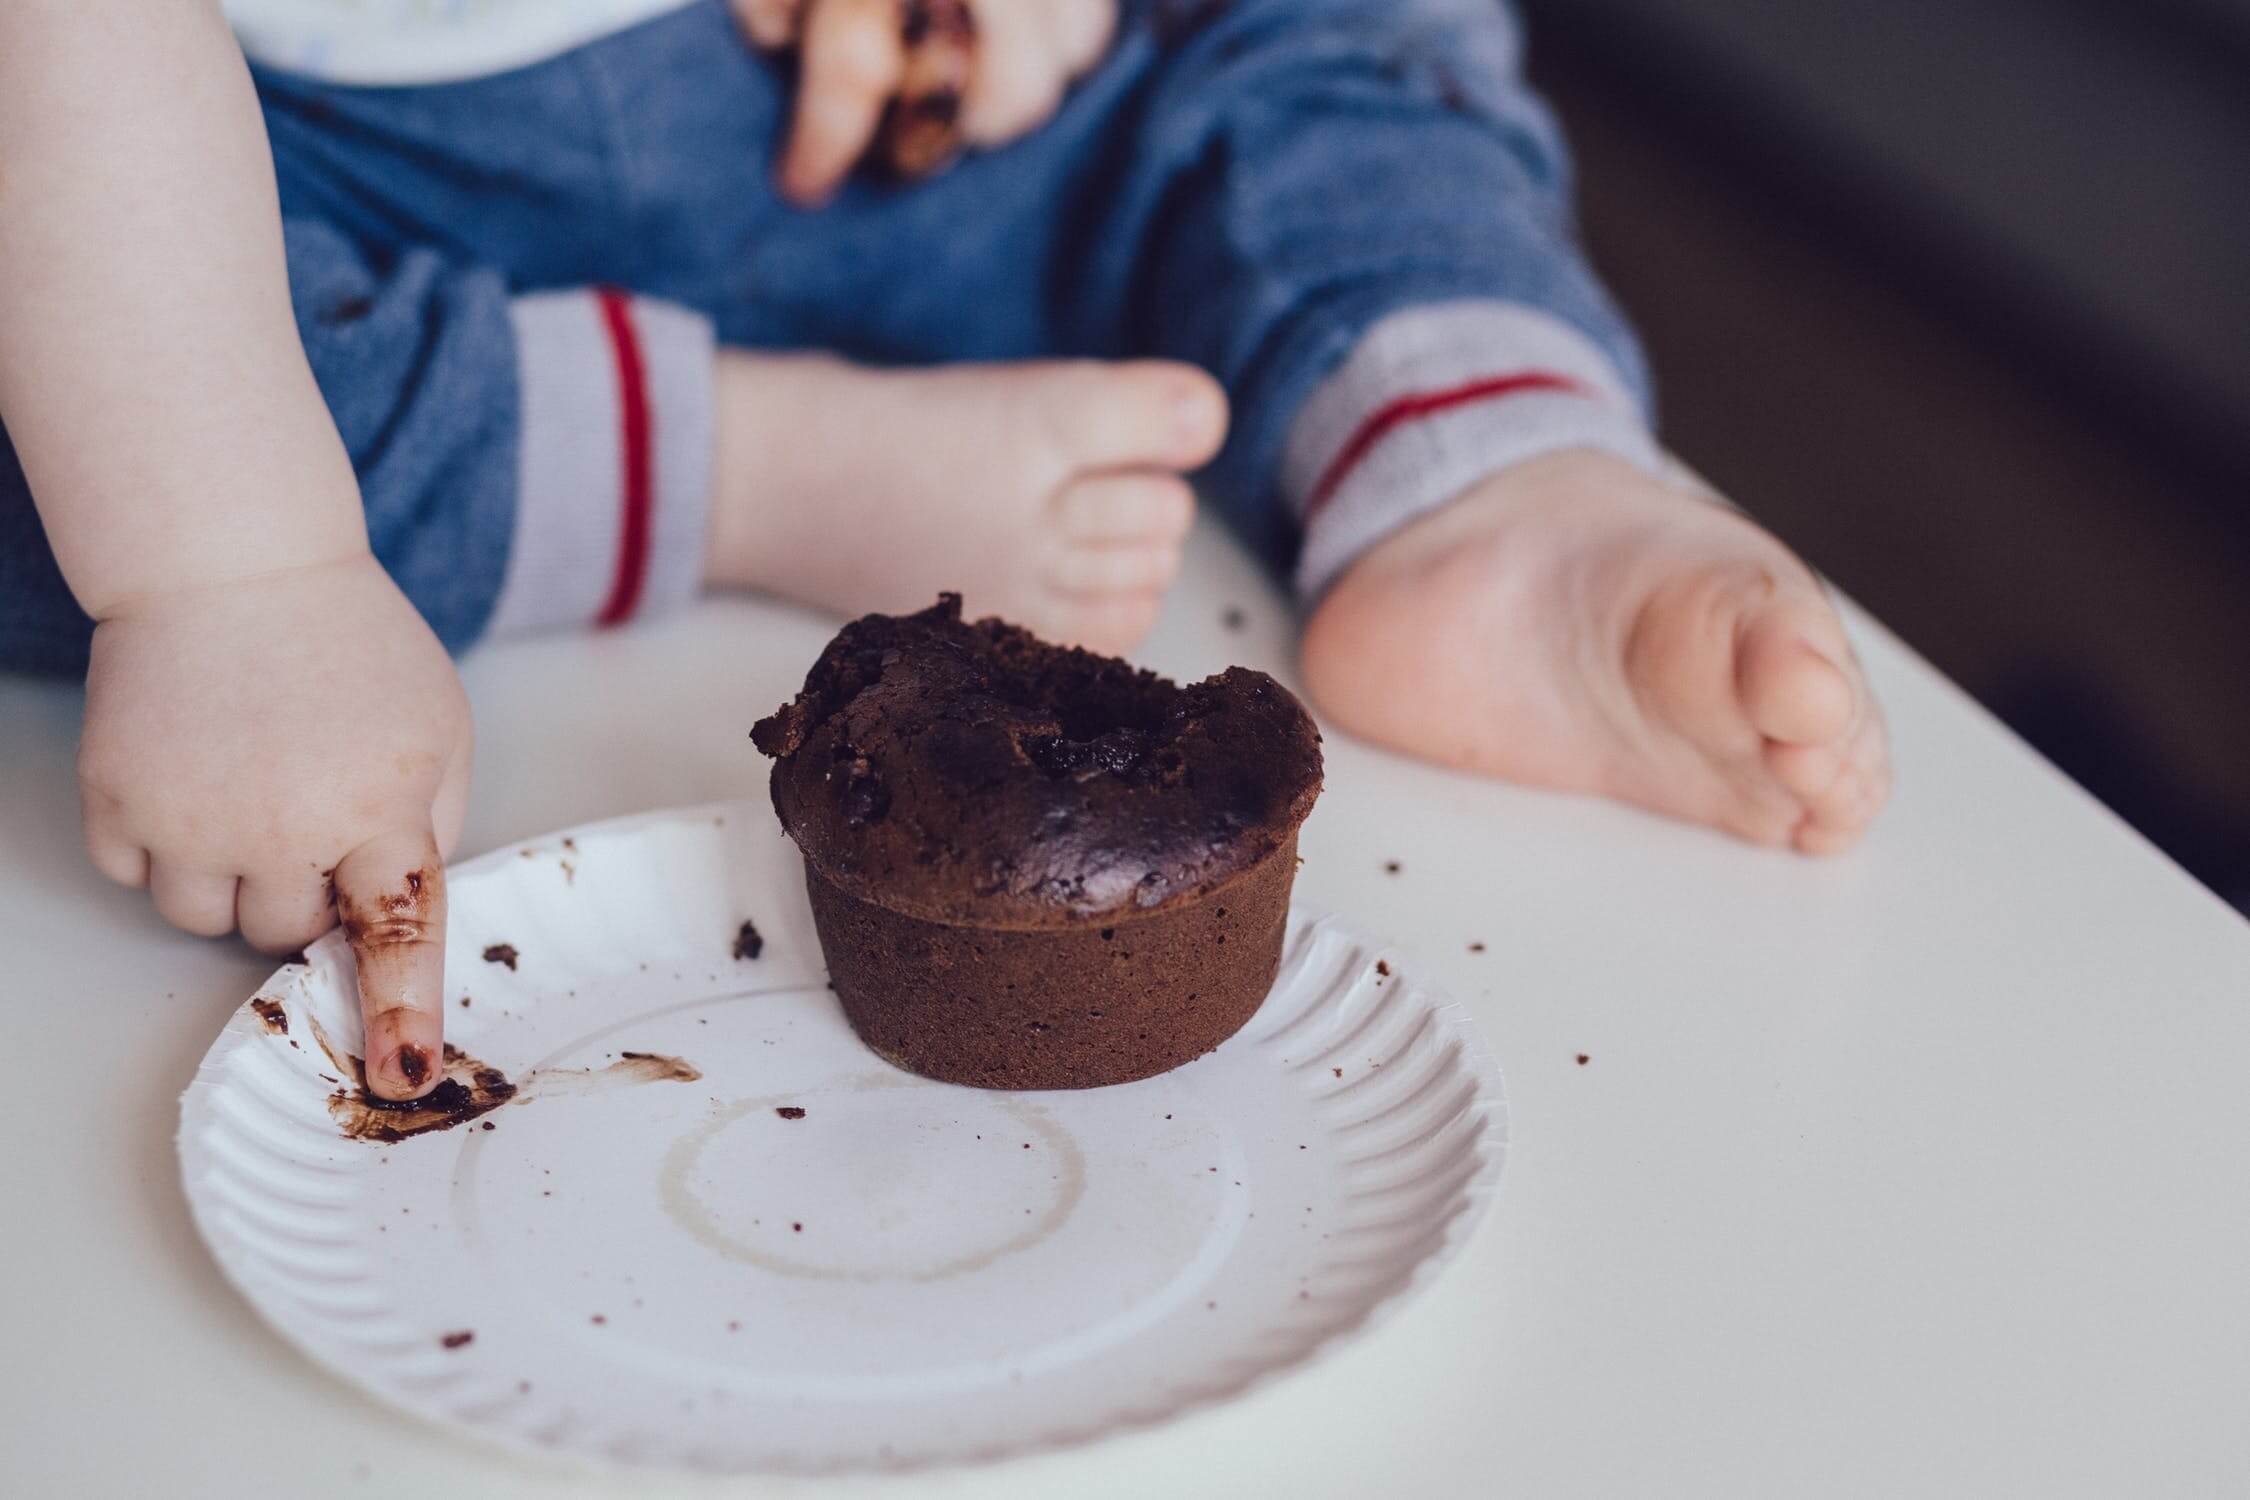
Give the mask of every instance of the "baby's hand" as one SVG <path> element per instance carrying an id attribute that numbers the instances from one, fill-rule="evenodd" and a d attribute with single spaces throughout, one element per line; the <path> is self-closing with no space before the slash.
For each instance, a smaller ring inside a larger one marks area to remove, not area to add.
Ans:
<path id="1" fill-rule="evenodd" d="M 1099 60 L 1116 26 L 1116 0 L 731 0 L 753 44 L 772 51 L 797 46 L 801 53 L 797 109 L 779 173 L 783 193 L 802 204 L 818 203 L 832 194 L 879 133 L 886 163 L 905 176 L 921 176 L 946 165 L 962 143 L 991 147 L 1026 134 L 1054 113 L 1068 84 Z"/>
<path id="2" fill-rule="evenodd" d="M 358 962 L 369 1087 L 394 1099 L 420 1095 L 440 1081 L 445 894 L 442 858 L 460 832 L 473 740 L 466 698 L 441 644 L 373 558 L 363 555 L 218 586 L 140 599 L 106 616 L 95 633 L 79 771 L 87 845 L 97 867 L 120 884 L 150 887 L 160 913 L 183 930 L 216 937 L 237 927 L 260 950 L 282 953 L 312 941 L 341 916 Z"/>

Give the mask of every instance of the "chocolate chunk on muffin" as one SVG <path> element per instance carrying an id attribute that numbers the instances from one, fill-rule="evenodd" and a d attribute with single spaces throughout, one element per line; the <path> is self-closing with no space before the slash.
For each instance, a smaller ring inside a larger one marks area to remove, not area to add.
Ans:
<path id="1" fill-rule="evenodd" d="M 818 935 L 847 1018 L 871 1049 L 902 1068 L 949 1082 L 1008 1089 L 1093 1087 L 1156 1075 L 1214 1049 L 1254 1014 L 1278 970 L 1299 829 L 1320 789 L 1319 733 L 1296 698 L 1265 674 L 1239 667 L 1184 687 L 1116 659 L 1048 644 L 998 619 L 964 623 L 958 595 L 945 594 L 933 608 L 903 617 L 871 615 L 847 625 L 821 653 L 797 698 L 753 729 L 755 745 L 775 760 L 770 789 L 781 824 L 802 851 Z"/>

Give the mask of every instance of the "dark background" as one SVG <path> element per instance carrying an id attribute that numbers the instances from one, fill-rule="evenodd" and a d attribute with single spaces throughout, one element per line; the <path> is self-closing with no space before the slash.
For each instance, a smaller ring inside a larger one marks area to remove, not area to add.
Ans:
<path id="1" fill-rule="evenodd" d="M 1667 442 L 2029 740 L 2216 890 L 2250 911 L 2250 0 L 1525 0 L 1532 75 L 1561 113 L 1578 156 L 1581 212 L 1591 251 L 1649 343 Z"/>

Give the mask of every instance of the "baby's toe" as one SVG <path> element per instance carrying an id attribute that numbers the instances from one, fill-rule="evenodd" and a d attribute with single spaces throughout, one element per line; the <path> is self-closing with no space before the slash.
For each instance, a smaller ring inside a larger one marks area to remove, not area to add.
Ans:
<path id="1" fill-rule="evenodd" d="M 1862 713 L 1866 695 L 1856 666 L 1830 607 L 1813 589 L 1784 584 L 1772 600 L 1744 619 L 1736 660 L 1738 692 L 1744 713 L 1765 740 L 1788 746 L 1817 747 L 1841 744 Z"/>
<path id="2" fill-rule="evenodd" d="M 1067 547 L 1059 552 L 1051 565 L 1050 582 L 1062 594 L 1081 597 L 1126 594 L 1159 594 L 1173 582 L 1180 568 L 1180 548 L 1175 544 Z"/>
<path id="3" fill-rule="evenodd" d="M 1852 771 L 1850 743 L 1841 739 L 1812 745 L 1801 745 L 1769 741 L 1762 752 L 1765 767 L 1779 785 L 1805 809 L 1826 804 L 1839 789 L 1839 783 Z"/>
<path id="4" fill-rule="evenodd" d="M 1101 545 L 1131 543 L 1178 544 L 1192 525 L 1195 501 L 1189 484 L 1174 474 L 1148 472 L 1111 472 L 1083 476 L 1066 485 L 1056 500 L 1056 521 L 1065 540 L 1075 543 Z"/>
<path id="5" fill-rule="evenodd" d="M 1143 468 L 1192 469 L 1210 460 L 1224 439 L 1228 416 L 1225 393 L 1214 379 L 1192 364 L 1146 360 L 1121 362 L 1075 361 L 1040 366 L 1026 411 L 1056 456 L 1072 472 Z"/>
<path id="6" fill-rule="evenodd" d="M 1701 807 L 1700 818 L 1752 844 L 1778 848 L 1789 846 L 1803 820 L 1803 803 L 1780 782 L 1757 767 L 1738 766 L 1720 779 L 1721 789 Z"/>
<path id="7" fill-rule="evenodd" d="M 1816 855 L 1837 854 L 1856 844 L 1889 796 L 1891 773 L 1886 736 L 1879 715 L 1870 714 L 1841 748 L 1834 751 L 1832 767 L 1803 790 L 1804 815 L 1791 840 L 1801 852 Z M 1799 757 L 1830 753 L 1827 746 L 1818 752 L 1804 752 L 1801 747 L 1775 746 L 1768 751 L 1769 764 L 1775 765 L 1777 777 L 1785 776 L 1781 766 Z"/>
<path id="8" fill-rule="evenodd" d="M 1145 639 L 1155 623 L 1164 597 L 1160 592 L 1118 593 L 1067 601 L 1068 608 L 1057 613 L 1040 632 L 1062 644 L 1080 646 L 1103 654 L 1118 655 L 1129 651 Z"/>

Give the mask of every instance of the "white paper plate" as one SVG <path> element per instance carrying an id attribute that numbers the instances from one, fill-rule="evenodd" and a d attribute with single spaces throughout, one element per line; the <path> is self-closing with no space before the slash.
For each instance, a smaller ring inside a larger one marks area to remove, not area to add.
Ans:
<path id="1" fill-rule="evenodd" d="M 194 1219 L 225 1273 L 279 1333 L 343 1379 L 398 1407 L 505 1444 L 611 1462 L 723 1471 L 906 1468 L 1082 1442 L 1217 1401 L 1321 1353 L 1428 1276 L 1467 1240 L 1499 1177 L 1505 1134 L 1500 1078 L 1460 1011 L 1417 981 L 1410 960 L 1371 948 L 1331 921 L 1293 920 L 1281 979 L 1247 1029 L 1216 1052 L 1165 1076 L 1111 1089 L 1008 1094 L 936 1084 L 893 1070 L 856 1043 L 825 983 L 797 857 L 764 807 L 745 803 L 630 818 L 483 857 L 452 872 L 449 1037 L 523 1090 L 479 1121 L 389 1144 L 346 1137 L 330 1110 L 340 1071 L 322 1049 L 359 1050 L 350 954 L 334 934 L 275 975 L 219 1035 L 184 1099 L 179 1152 Z M 764 935 L 755 961 L 731 952 L 745 918 Z"/>

